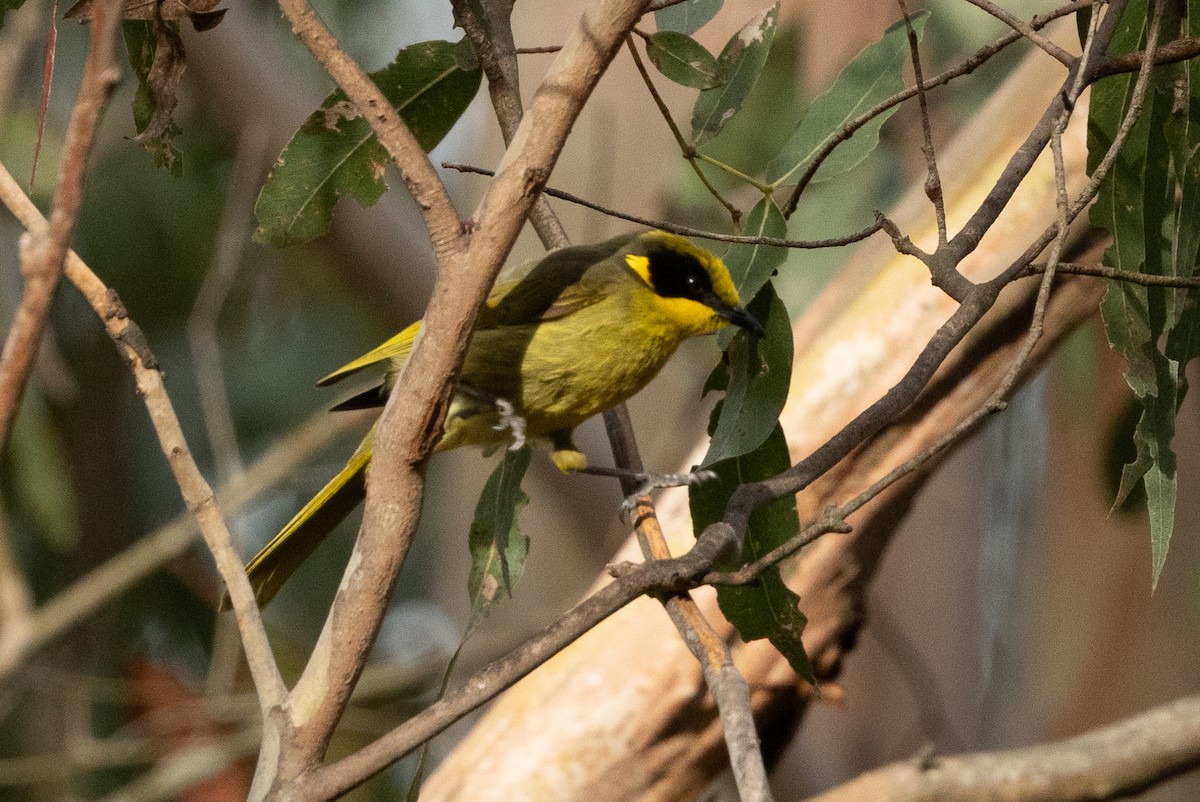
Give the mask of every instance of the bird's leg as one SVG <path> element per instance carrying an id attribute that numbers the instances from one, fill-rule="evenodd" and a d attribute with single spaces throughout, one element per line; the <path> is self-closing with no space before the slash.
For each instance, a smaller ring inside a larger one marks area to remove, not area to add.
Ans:
<path id="1" fill-rule="evenodd" d="M 694 485 L 716 478 L 716 474 L 708 470 L 700 470 L 684 473 L 655 474 L 614 467 L 588 466 L 586 457 L 573 444 L 571 431 L 560 431 L 549 434 L 554 449 L 551 456 L 557 467 L 565 473 L 573 472 L 594 475 L 615 477 L 635 485 L 634 491 L 627 495 L 621 507 L 626 513 L 634 508 L 638 498 L 656 489 Z"/>

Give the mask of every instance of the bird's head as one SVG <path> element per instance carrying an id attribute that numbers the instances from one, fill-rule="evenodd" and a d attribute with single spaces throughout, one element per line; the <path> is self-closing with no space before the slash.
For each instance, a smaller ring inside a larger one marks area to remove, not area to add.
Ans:
<path id="1" fill-rule="evenodd" d="M 712 333 L 733 323 L 761 337 L 764 333 L 761 324 L 744 309 L 728 270 L 720 257 L 694 245 L 683 237 L 652 229 L 631 241 L 625 256 L 625 263 L 654 294 L 656 308 L 687 336 Z"/>

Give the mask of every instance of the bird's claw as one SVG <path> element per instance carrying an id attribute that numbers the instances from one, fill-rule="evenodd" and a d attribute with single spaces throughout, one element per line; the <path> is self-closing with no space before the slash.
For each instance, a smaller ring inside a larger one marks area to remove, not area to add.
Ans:
<path id="1" fill-rule="evenodd" d="M 638 504 L 640 499 L 648 495 L 653 490 L 673 487 L 694 486 L 717 478 L 716 472 L 705 469 L 685 473 L 655 474 L 637 473 L 633 478 L 640 483 L 635 490 L 624 498 L 621 507 L 622 514 L 629 519 Z"/>
<path id="2" fill-rule="evenodd" d="M 512 437 L 512 441 L 507 450 L 516 451 L 523 447 L 526 441 L 526 421 L 521 415 L 517 414 L 514 405 L 505 399 L 501 398 L 495 398 L 491 401 L 500 420 L 492 427 L 498 431 L 510 430 Z"/>

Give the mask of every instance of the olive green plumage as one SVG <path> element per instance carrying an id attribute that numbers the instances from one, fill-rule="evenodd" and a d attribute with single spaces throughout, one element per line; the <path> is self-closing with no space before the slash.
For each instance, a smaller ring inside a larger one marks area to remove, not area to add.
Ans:
<path id="1" fill-rule="evenodd" d="M 585 469 L 587 461 L 570 440 L 573 429 L 585 420 L 630 398 L 655 376 L 685 338 L 714 332 L 732 323 L 760 333 L 762 328 L 743 310 L 727 269 L 719 258 L 677 236 L 654 230 L 592 244 L 561 249 L 501 274 L 479 315 L 437 451 L 468 445 L 490 446 L 508 442 L 513 435 L 497 408 L 507 403 L 524 422 L 526 437 L 551 441 L 553 462 L 563 471 Z M 260 605 L 265 605 L 317 545 L 365 496 L 365 472 L 370 460 L 374 432 L 372 428 L 342 471 L 296 514 L 246 567 Z M 339 410 L 383 405 L 410 352 L 420 327 L 418 321 L 370 352 L 326 376 L 318 384 L 324 386 L 382 362 L 388 369 L 382 384 L 335 407 Z"/>

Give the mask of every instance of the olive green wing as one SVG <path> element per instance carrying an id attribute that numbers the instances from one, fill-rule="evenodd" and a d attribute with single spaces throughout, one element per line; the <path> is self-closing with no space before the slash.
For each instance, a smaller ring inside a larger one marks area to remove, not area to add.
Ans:
<path id="1" fill-rule="evenodd" d="M 563 317 L 604 297 L 608 286 L 614 281 L 623 278 L 627 270 L 619 254 L 640 234 L 625 234 L 600 243 L 563 248 L 502 273 L 480 313 L 476 329 L 483 330 L 505 326 L 524 325 Z"/>

